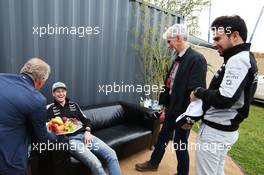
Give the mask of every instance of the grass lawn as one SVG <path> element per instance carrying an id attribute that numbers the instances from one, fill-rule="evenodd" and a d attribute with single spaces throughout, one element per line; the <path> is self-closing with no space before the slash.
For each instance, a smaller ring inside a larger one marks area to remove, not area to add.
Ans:
<path id="1" fill-rule="evenodd" d="M 240 126 L 239 132 L 240 134 L 239 139 L 232 148 L 229 152 L 229 155 L 245 170 L 248 175 L 263 175 L 264 173 L 264 107 L 257 106 L 255 105 L 251 105 L 250 114 L 248 118 L 244 120 L 244 121 Z M 198 125 L 194 125 L 193 130 L 197 132 L 198 128 Z"/>

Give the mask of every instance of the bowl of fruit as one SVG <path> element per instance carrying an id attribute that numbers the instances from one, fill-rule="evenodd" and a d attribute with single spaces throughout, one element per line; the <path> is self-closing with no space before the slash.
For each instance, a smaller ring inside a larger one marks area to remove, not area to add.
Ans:
<path id="1" fill-rule="evenodd" d="M 77 131 L 81 128 L 82 128 L 82 123 L 75 118 L 69 118 L 65 117 L 61 118 L 62 117 L 54 117 L 56 118 L 52 118 L 49 122 L 46 123 L 47 127 L 47 130 L 56 134 L 57 135 L 71 134 Z"/>

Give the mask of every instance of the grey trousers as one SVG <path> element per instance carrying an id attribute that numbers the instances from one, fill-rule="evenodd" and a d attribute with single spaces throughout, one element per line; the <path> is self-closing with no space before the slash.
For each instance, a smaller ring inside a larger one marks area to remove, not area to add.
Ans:
<path id="1" fill-rule="evenodd" d="M 230 150 L 232 145 L 238 140 L 239 135 L 238 131 L 230 132 L 221 131 L 210 127 L 209 126 L 202 123 L 197 137 L 196 144 L 196 153 L 195 157 L 196 165 L 196 175 L 224 175 L 224 161 L 228 151 Z"/>

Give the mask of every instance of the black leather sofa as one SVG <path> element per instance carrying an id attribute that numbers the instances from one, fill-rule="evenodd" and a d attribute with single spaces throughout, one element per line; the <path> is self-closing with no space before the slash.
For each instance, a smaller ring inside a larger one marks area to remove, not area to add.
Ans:
<path id="1" fill-rule="evenodd" d="M 119 159 L 132 154 L 144 148 L 151 148 L 156 142 L 159 130 L 159 119 L 156 118 L 154 114 L 155 111 L 132 104 L 124 102 L 117 102 L 113 103 L 84 107 L 82 109 L 83 113 L 91 120 L 92 128 L 92 134 L 98 137 L 115 150 Z M 38 156 L 38 161 L 32 161 L 32 175 L 45 174 L 82 174 L 89 171 L 83 164 L 76 159 L 70 156 L 68 152 L 58 151 L 53 151 Z"/>

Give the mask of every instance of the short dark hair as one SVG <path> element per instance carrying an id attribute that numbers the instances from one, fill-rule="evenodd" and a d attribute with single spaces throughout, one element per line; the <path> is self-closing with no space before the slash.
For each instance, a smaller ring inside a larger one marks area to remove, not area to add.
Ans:
<path id="1" fill-rule="evenodd" d="M 211 27 L 211 28 L 215 28 L 218 29 L 219 27 L 223 27 L 225 31 L 226 32 L 227 32 L 226 30 L 228 27 L 231 32 L 231 33 L 227 34 L 228 36 L 235 31 L 238 31 L 240 36 L 245 43 L 247 39 L 247 27 L 244 20 L 239 16 L 238 15 L 234 15 L 232 16 L 221 16 L 217 18 L 212 22 Z"/>

